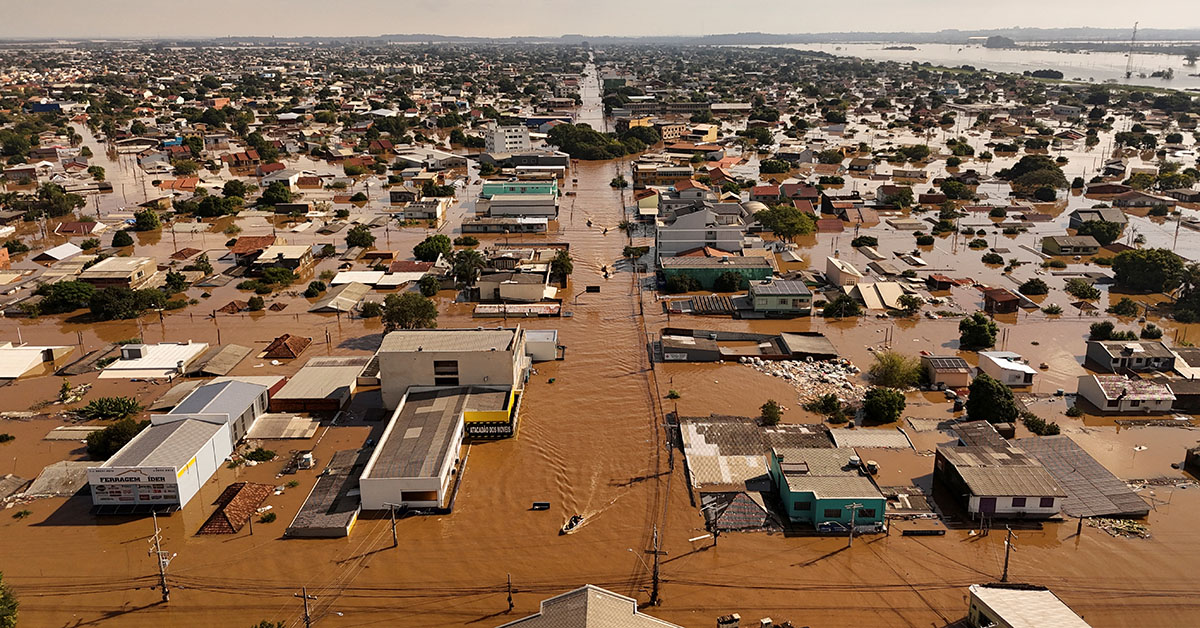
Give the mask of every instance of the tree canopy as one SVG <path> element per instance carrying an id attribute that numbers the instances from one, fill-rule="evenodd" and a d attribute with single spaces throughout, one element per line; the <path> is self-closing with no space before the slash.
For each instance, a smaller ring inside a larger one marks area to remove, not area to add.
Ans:
<path id="1" fill-rule="evenodd" d="M 969 388 L 969 394 L 966 404 L 967 416 L 969 420 L 984 420 L 990 423 L 998 423 L 1015 421 L 1019 414 L 1012 391 L 1008 386 L 984 373 L 980 373 L 973 381 Z"/>
<path id="2" fill-rule="evenodd" d="M 404 292 L 404 293 L 388 295 L 385 300 L 382 318 L 386 330 L 407 329 L 436 328 L 438 312 L 435 303 L 430 299 L 417 292 Z"/>
<path id="3" fill-rule="evenodd" d="M 1112 266 L 1114 272 L 1116 285 L 1122 288 L 1138 291 L 1157 292 L 1167 292 L 1173 290 L 1180 285 L 1184 269 L 1184 259 L 1168 249 L 1140 249 L 1123 251 L 1114 258 Z"/>
<path id="4" fill-rule="evenodd" d="M 415 257 L 421 261 L 432 262 L 437 260 L 440 255 L 448 258 L 452 250 L 452 242 L 448 236 L 441 234 L 435 234 L 427 238 L 414 247 L 413 252 Z"/>
<path id="5" fill-rule="evenodd" d="M 756 212 L 753 217 L 765 228 L 769 230 L 779 239 L 790 243 L 797 236 L 810 234 L 815 231 L 815 220 L 807 213 L 795 207 L 780 205 Z"/>
<path id="6" fill-rule="evenodd" d="M 906 406 L 906 402 L 904 394 L 898 390 L 892 388 L 876 386 L 868 390 L 863 400 L 863 417 L 865 423 L 890 423 L 898 420 Z"/>
<path id="7" fill-rule="evenodd" d="M 960 338 L 960 346 L 965 349 L 976 349 L 994 347 L 998 328 L 997 324 L 982 312 L 977 312 L 962 319 L 959 324 Z"/>

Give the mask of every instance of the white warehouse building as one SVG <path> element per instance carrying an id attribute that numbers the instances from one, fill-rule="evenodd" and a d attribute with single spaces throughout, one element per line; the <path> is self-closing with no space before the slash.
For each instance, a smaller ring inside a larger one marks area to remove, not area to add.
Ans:
<path id="1" fill-rule="evenodd" d="M 184 507 L 232 453 L 236 444 L 268 408 L 268 388 L 264 385 L 232 380 L 199 386 L 168 413 L 152 415 L 150 425 L 100 466 L 89 468 L 87 472 L 93 503 L 100 512 L 122 512 L 126 510 L 149 509 L 173 510 Z"/>

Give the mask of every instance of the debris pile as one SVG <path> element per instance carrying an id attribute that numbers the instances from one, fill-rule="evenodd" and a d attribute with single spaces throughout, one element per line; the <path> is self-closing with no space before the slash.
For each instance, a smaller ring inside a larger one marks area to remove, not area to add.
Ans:
<path id="1" fill-rule="evenodd" d="M 768 375 L 788 380 L 797 391 L 801 402 L 806 402 L 826 394 L 834 394 L 844 402 L 851 403 L 861 401 L 866 392 L 867 387 L 854 383 L 854 379 L 861 371 L 847 359 L 837 359 L 825 361 L 814 361 L 810 358 L 804 361 L 792 360 L 777 361 L 745 356 L 739 359 L 741 363 Z"/>
<path id="2" fill-rule="evenodd" d="M 1102 518 L 1095 518 L 1087 520 L 1089 527 L 1093 527 L 1101 529 L 1115 537 L 1146 538 L 1150 538 L 1150 533 L 1148 527 L 1144 524 L 1130 520 Z"/>

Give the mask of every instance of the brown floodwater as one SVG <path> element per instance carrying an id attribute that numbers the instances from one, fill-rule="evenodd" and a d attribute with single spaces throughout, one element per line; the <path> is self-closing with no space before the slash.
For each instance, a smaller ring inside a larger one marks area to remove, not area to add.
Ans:
<path id="1" fill-rule="evenodd" d="M 282 540 L 281 534 L 334 450 L 359 447 L 380 422 L 322 428 L 312 440 L 267 442 L 277 452 L 314 448 L 318 468 L 277 479 L 281 461 L 240 469 L 222 468 L 185 510 L 159 520 L 164 548 L 175 555 L 169 569 L 170 603 L 160 603 L 155 563 L 146 555 L 153 524 L 146 518 L 92 518 L 86 498 L 38 500 L 24 505 L 29 518 L 0 517 L 0 569 L 20 597 L 22 626 L 250 626 L 263 619 L 301 626 L 300 589 L 306 587 L 319 626 L 493 626 L 536 611 L 540 600 L 589 582 L 646 601 L 652 579 L 646 562 L 655 524 L 662 539 L 662 604 L 651 613 L 681 625 L 702 627 L 731 612 L 812 626 L 944 626 L 966 615 L 966 586 L 999 578 L 1004 557 L 1003 535 L 951 530 L 943 537 L 902 537 L 898 534 L 861 538 L 848 550 L 843 539 L 728 533 L 714 549 L 688 539 L 703 535 L 703 522 L 686 484 L 681 453 L 665 449 L 664 412 L 756 415 L 766 398 L 780 400 L 791 423 L 819 420 L 800 408 L 791 385 L 736 363 L 650 365 L 646 345 L 667 325 L 773 333 L 784 330 L 821 330 L 855 365 L 868 366 L 873 348 L 959 354 L 956 319 L 905 321 L 864 317 L 856 321 L 742 321 L 666 316 L 653 292 L 640 290 L 628 271 L 603 279 L 629 240 L 613 228 L 622 218 L 622 194 L 606 185 L 623 163 L 579 163 L 577 196 L 565 197 L 559 233 L 529 241 L 567 241 L 577 262 L 564 298 L 571 302 L 586 284 L 602 286 L 569 307 L 570 318 L 524 321 L 527 327 L 557 329 L 568 359 L 539 366 L 527 386 L 517 438 L 472 445 L 453 514 L 400 520 L 398 548 L 392 549 L 388 520 L 365 517 L 345 540 Z M 1200 554 L 1200 488 L 1152 488 L 1151 539 L 1122 539 L 1088 527 L 1077 538 L 1073 521 L 1018 532 L 1010 579 L 1048 585 L 1095 627 L 1161 627 L 1200 624 L 1200 599 L 1188 583 Z M 233 374 L 291 374 L 311 355 L 368 355 L 379 343 L 379 322 L 304 313 L 308 301 L 296 293 L 273 297 L 288 307 L 279 313 L 206 317 L 209 311 L 245 294 L 227 285 L 202 298 L 200 288 L 188 290 L 202 305 L 137 321 L 94 324 L 63 317 L 0 321 L 1 336 L 15 340 L 18 325 L 26 342 L 80 344 L 83 351 L 126 338 L 235 342 L 258 349 L 282 332 L 312 336 L 316 342 L 297 362 L 276 367 L 250 356 Z M 1122 478 L 1185 477 L 1171 467 L 1198 432 L 1177 428 L 1116 428 L 1110 421 L 1068 419 L 1048 402 L 1036 405 Z M 1007 348 L 1051 367 L 1039 374 L 1035 392 L 1073 391 L 1090 317 L 1069 314 L 1054 319 L 1037 313 L 1000 318 Z M 280 518 L 234 536 L 196 536 L 220 490 L 234 480 L 284 484 L 293 478 L 299 485 L 266 500 Z M 63 419 L 50 417 L 28 421 L 0 420 L 0 429 L 18 437 L 0 448 L 0 472 L 32 477 L 46 463 L 84 457 L 80 444 L 39 440 Z M 922 253 L 933 268 L 997 285 L 1013 283 L 978 262 L 978 253 L 944 239 Z M 878 452 L 882 483 L 899 486 L 926 482 L 933 458 L 914 452 Z M 24 411 L 55 396 L 61 381 L 47 377 L 19 381 L 2 388 L 0 410 Z M 821 234 L 801 242 L 804 264 L 821 268 L 832 251 L 865 267 L 849 236 Z M 98 380 L 94 374 L 70 380 L 94 385 L 87 398 L 124 393 L 148 402 L 169 389 L 167 383 Z M 449 291 L 439 294 L 439 327 L 502 323 L 471 318 L 470 304 L 454 303 Z M 906 415 L 948 419 L 951 407 L 940 395 L 912 393 Z M 425 229 L 389 230 L 379 244 L 405 253 L 427 233 Z M 178 245 L 221 250 L 224 234 L 177 234 Z M 911 249 L 911 236 L 880 228 L 880 252 Z M 956 287 L 948 296 L 971 312 L 982 302 L 977 290 Z M 910 432 L 920 451 L 950 440 L 941 432 Z M 168 233 L 143 247 L 162 261 L 176 247 Z M 582 529 L 568 537 L 556 534 L 563 521 L 576 512 L 587 515 Z M 240 219 L 244 234 L 271 232 L 266 218 Z M 296 243 L 333 241 L 312 230 L 285 236 Z M 595 87 L 588 87 L 584 119 L 597 120 Z M 1031 234 L 1008 240 L 1015 256 L 1033 259 L 1016 246 L 1035 241 Z M 512 576 L 515 610 L 507 612 L 505 582 Z M 1031 263 L 1014 273 L 1022 281 L 1037 272 Z M 551 501 L 547 512 L 529 511 L 531 501 Z M 1059 289 L 1047 299 L 1068 303 Z M 337 266 L 325 260 L 316 272 Z"/>

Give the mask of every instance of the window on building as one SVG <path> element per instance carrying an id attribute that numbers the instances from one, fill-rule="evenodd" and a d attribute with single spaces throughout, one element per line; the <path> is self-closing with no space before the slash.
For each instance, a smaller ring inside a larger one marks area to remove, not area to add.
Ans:
<path id="1" fill-rule="evenodd" d="M 434 372 L 435 376 L 456 376 L 459 374 L 458 363 L 456 360 L 435 360 L 433 364 Z"/>
<path id="2" fill-rule="evenodd" d="M 863 518 L 874 518 L 876 515 L 876 510 L 872 508 L 863 508 L 858 511 L 857 516 Z"/>
<path id="3" fill-rule="evenodd" d="M 1040 500 L 1040 507 L 1045 508 L 1049 508 L 1054 506 L 1055 501 L 1055 497 L 1041 497 Z"/>
<path id="4" fill-rule="evenodd" d="M 798 501 L 793 503 L 793 509 L 799 511 L 810 511 L 812 508 L 812 502 L 804 502 Z"/>
<path id="5" fill-rule="evenodd" d="M 1140 400 L 1131 400 L 1131 407 L 1138 407 L 1142 404 Z"/>
<path id="6" fill-rule="evenodd" d="M 842 511 L 839 509 L 824 509 L 824 517 L 828 519 L 836 519 L 841 517 Z"/>
<path id="7" fill-rule="evenodd" d="M 1026 497 L 1013 497 L 1012 500 L 1012 507 L 1017 508 L 1022 508 L 1026 506 Z"/>
<path id="8" fill-rule="evenodd" d="M 1110 408 L 1114 408 L 1118 407 L 1119 403 L 1119 400 L 1108 400 L 1106 406 L 1106 407 Z"/>

